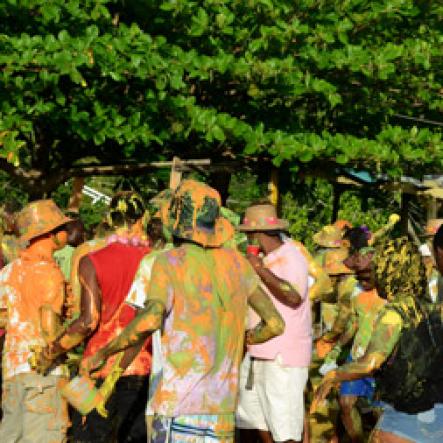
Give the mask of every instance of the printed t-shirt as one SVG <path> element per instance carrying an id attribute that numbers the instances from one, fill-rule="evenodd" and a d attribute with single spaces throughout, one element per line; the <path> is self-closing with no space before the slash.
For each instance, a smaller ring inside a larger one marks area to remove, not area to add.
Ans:
<path id="1" fill-rule="evenodd" d="M 54 260 L 41 258 L 26 251 L 20 252 L 20 258 L 15 260 L 0 271 L 0 309 L 6 309 L 8 314 L 8 320 L 5 343 L 3 353 L 3 375 L 6 380 L 22 373 L 34 373 L 27 360 L 32 356 L 30 346 L 39 346 L 43 347 L 47 344 L 41 334 L 40 319 L 40 308 L 44 305 L 50 305 L 55 313 L 61 315 L 64 301 L 64 280 L 61 272 Z M 57 368 L 50 373 L 54 375 L 62 375 L 61 368 Z"/>
<path id="2" fill-rule="evenodd" d="M 295 243 L 291 241 L 286 241 L 278 248 L 266 256 L 263 261 L 264 265 L 279 278 L 294 286 L 300 295 L 302 302 L 296 309 L 286 306 L 275 298 L 263 283 L 262 288 L 267 292 L 285 322 L 285 330 L 282 335 L 275 337 L 264 343 L 248 346 L 248 351 L 252 357 L 273 360 L 280 354 L 284 365 L 295 367 L 306 367 L 310 365 L 312 350 L 312 325 L 310 301 L 308 295 L 308 264 L 304 256 Z M 255 326 L 258 322 L 257 315 L 249 309 L 249 326 Z"/>
<path id="3" fill-rule="evenodd" d="M 193 244 L 186 244 L 160 254 L 154 264 L 148 294 L 148 300 L 156 300 L 164 304 L 166 310 L 161 342 L 161 370 L 158 379 L 153 381 L 155 390 L 149 404 L 149 410 L 157 414 L 171 417 L 192 414 L 217 414 L 234 413 L 237 401 L 239 367 L 242 356 L 247 304 L 247 299 L 258 287 L 259 279 L 247 260 L 234 249 L 224 248 L 202 248 Z"/>

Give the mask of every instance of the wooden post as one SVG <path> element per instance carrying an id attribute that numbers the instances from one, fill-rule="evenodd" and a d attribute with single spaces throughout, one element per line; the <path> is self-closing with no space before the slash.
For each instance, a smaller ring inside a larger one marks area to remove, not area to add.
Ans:
<path id="1" fill-rule="evenodd" d="M 334 183 L 333 188 L 333 205 L 331 219 L 331 223 L 334 223 L 338 218 L 338 214 L 340 207 L 340 202 L 342 191 L 342 187 Z"/>
<path id="2" fill-rule="evenodd" d="M 172 162 L 171 169 L 169 187 L 170 189 L 175 190 L 178 186 L 180 183 L 182 176 L 182 169 L 180 168 L 181 162 L 180 158 L 178 157 L 174 157 Z"/>
<path id="3" fill-rule="evenodd" d="M 401 231 L 404 235 L 408 235 L 409 208 L 409 204 L 411 200 L 411 195 L 404 192 L 402 192 L 401 197 L 401 206 L 400 213 L 401 219 L 400 223 Z"/>
<path id="4" fill-rule="evenodd" d="M 82 198 L 82 193 L 85 182 L 85 177 L 74 177 L 73 181 L 72 192 L 69 201 L 67 209 L 68 212 L 74 213 L 78 214 Z"/>

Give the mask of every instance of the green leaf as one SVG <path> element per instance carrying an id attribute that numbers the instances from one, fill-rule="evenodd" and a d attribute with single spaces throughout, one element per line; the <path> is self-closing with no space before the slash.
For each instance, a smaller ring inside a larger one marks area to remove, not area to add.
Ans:
<path id="1" fill-rule="evenodd" d="M 218 126 L 214 126 L 211 131 L 214 138 L 219 141 L 224 141 L 225 139 L 225 135 L 223 130 Z"/>

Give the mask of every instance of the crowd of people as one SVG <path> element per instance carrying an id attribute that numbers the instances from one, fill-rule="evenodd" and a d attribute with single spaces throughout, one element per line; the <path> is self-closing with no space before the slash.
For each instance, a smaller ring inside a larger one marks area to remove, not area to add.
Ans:
<path id="1" fill-rule="evenodd" d="M 206 443 L 341 442 L 434 443 L 443 440 L 443 356 L 442 295 L 439 272 L 443 271 L 443 220 L 430 220 L 422 246 L 392 233 L 399 217 L 393 213 L 386 225 L 376 232 L 341 219 L 314 234 L 315 251 L 310 251 L 299 241 L 289 236 L 289 222 L 277 216 L 276 208 L 266 201 L 249 206 L 242 220 L 222 205 L 219 193 L 204 183 L 184 179 L 175 190 L 164 190 L 147 204 L 133 191 L 118 192 L 112 199 L 106 217 L 89 237 L 78 215 L 63 212 L 52 200 L 33 201 L 21 209 L 9 204 L 3 205 L 0 284 L 0 325 L 2 337 L 2 390 L 0 442 L 97 442 Z"/>

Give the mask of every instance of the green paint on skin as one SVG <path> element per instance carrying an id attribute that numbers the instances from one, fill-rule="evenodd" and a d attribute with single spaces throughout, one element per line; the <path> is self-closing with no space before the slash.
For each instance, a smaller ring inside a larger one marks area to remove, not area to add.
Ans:
<path id="1" fill-rule="evenodd" d="M 287 283 L 280 283 L 280 289 L 285 292 L 291 292 L 295 289 L 293 288 Z"/>

